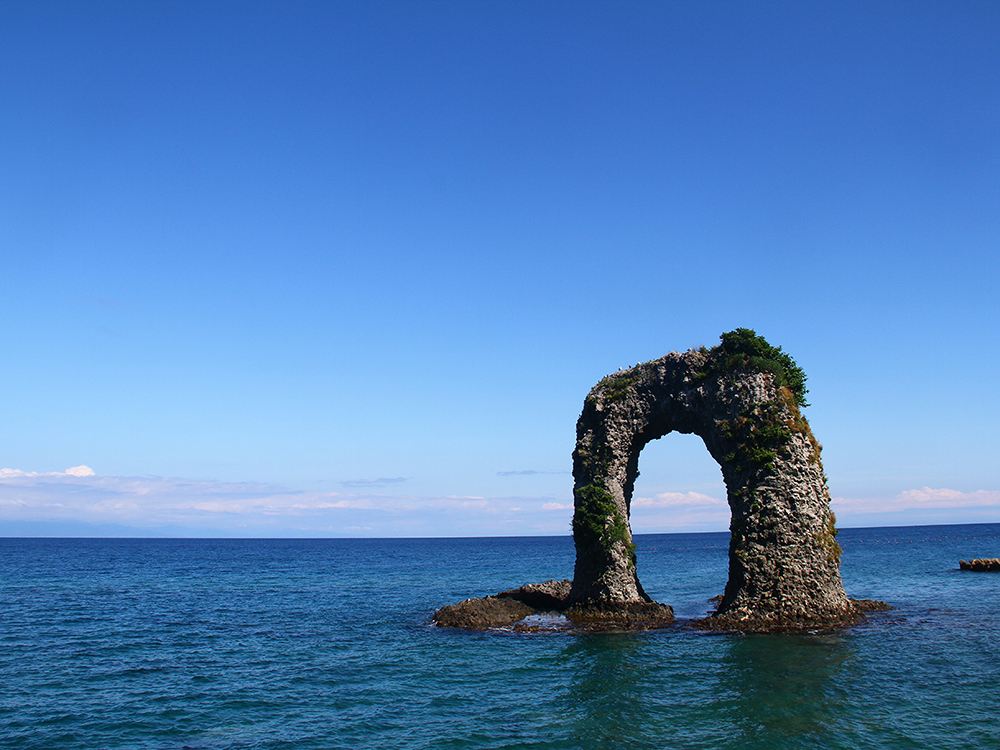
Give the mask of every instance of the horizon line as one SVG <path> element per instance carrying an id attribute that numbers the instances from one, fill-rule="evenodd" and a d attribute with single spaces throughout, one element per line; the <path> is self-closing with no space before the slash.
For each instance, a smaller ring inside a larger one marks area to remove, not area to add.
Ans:
<path id="1" fill-rule="evenodd" d="M 192 541 L 196 540 L 213 541 L 237 540 L 242 541 L 327 541 L 331 540 L 372 541 L 470 540 L 491 539 L 539 539 L 572 538 L 572 534 L 547 535 L 532 535 L 443 536 L 389 536 L 385 537 L 353 536 L 259 536 L 107 536 L 61 535 L 52 536 L 40 535 L 0 535 L 0 540 L 27 539 L 55 540 L 59 539 L 106 540 L 110 539 L 133 540 Z M 849 526 L 839 527 L 837 531 L 856 530 L 931 528 L 947 527 L 1000 525 L 1000 521 L 989 522 L 928 524 L 910 524 L 883 526 Z M 653 536 L 717 534 L 730 534 L 729 530 L 711 531 L 639 532 L 632 537 Z"/>

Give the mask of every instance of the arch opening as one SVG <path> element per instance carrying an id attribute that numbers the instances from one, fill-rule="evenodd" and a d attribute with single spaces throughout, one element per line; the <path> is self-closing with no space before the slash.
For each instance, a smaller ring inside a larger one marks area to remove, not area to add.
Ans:
<path id="1" fill-rule="evenodd" d="M 719 464 L 710 456 L 701 437 L 672 432 L 647 443 L 639 454 L 638 473 L 630 505 L 630 524 L 634 534 L 643 534 L 727 531 L 730 523 L 730 515 L 725 486 Z"/>

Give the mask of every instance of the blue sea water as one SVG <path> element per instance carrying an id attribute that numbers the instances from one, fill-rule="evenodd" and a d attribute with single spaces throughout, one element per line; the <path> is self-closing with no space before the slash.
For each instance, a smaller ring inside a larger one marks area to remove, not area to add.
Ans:
<path id="1" fill-rule="evenodd" d="M 1000 556 L 1000 524 L 843 530 L 843 576 L 849 596 L 887 600 L 894 608 L 844 632 L 791 635 L 712 634 L 685 627 L 682 619 L 704 615 L 725 585 L 727 534 L 638 535 L 639 574 L 650 596 L 674 606 L 680 622 L 666 630 L 631 634 L 464 632 L 432 627 L 429 618 L 437 606 L 535 581 L 571 576 L 574 551 L 569 537 L 393 540 L 282 540 L 0 539 L 0 748 L 125 748 L 222 750 L 252 748 L 1000 748 L 1000 574 L 959 572 L 958 559 Z"/>

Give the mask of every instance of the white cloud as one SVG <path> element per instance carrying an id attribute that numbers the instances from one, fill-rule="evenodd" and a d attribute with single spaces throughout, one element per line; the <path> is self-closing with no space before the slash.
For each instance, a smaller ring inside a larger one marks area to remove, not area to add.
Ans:
<path id="1" fill-rule="evenodd" d="M 833 498 L 832 506 L 836 512 L 875 513 L 895 512 L 920 509 L 942 509 L 985 508 L 994 507 L 1000 510 L 1000 491 L 981 490 L 973 492 L 965 492 L 943 488 L 936 489 L 928 487 L 904 491 L 890 499 Z"/>
<path id="2" fill-rule="evenodd" d="M 0 480 L 21 477 L 63 477 L 67 476 L 82 477 L 95 476 L 94 470 L 84 464 L 76 467 L 70 467 L 64 472 L 26 472 L 16 469 L 4 468 L 0 469 Z"/>
<path id="3" fill-rule="evenodd" d="M 944 488 L 923 487 L 919 489 L 906 490 L 890 498 L 833 498 L 831 505 L 838 518 L 838 526 L 884 526 L 971 523 L 990 523 L 1000 521 L 1000 490 L 982 490 L 966 492 Z"/>
<path id="4" fill-rule="evenodd" d="M 884 526 L 949 523 L 975 523 L 1000 521 L 1000 491 L 988 490 L 965 492 L 950 489 L 925 487 L 903 491 L 891 498 L 834 498 L 831 502 L 840 526 Z M 731 514 L 726 500 L 694 492 L 676 493 L 667 492 L 650 497 L 638 497 L 633 500 L 632 527 L 637 533 L 660 531 L 667 532 L 724 530 L 728 528 Z"/>
<path id="5" fill-rule="evenodd" d="M 341 485 L 347 487 L 375 487 L 403 483 L 409 480 L 404 477 L 395 477 L 387 478 L 384 477 L 375 479 L 364 479 L 348 480 L 340 482 Z"/>
<path id="6" fill-rule="evenodd" d="M 680 493 L 676 492 L 668 492 L 658 494 L 652 497 L 637 497 L 632 500 L 632 508 L 662 508 L 684 506 L 700 506 L 716 508 L 722 506 L 728 507 L 727 501 L 695 492 Z"/>
<path id="7" fill-rule="evenodd" d="M 965 492 L 944 488 L 924 488 L 903 491 L 890 498 L 834 498 L 831 502 L 840 526 L 885 526 L 948 523 L 1000 522 L 1000 491 L 988 490 Z M 649 497 L 636 497 L 632 505 L 632 527 L 637 533 L 659 531 L 667 532 L 724 530 L 728 528 L 731 514 L 726 500 L 691 492 L 682 493 L 668 492 Z"/>
<path id="8" fill-rule="evenodd" d="M 49 521 L 54 516 L 92 523 L 103 522 L 157 524 L 186 522 L 203 515 L 268 513 L 275 512 L 294 513 L 342 502 L 344 497 L 337 493 L 303 493 L 267 485 L 251 483 L 231 483 L 173 478 L 112 476 L 97 475 L 87 467 L 81 466 L 62 472 L 37 473 L 8 469 L 0 470 L 0 502 L 9 507 L 16 505 L 20 517 Z M 4 516 L 8 521 L 12 514 L 8 511 Z"/>
<path id="9" fill-rule="evenodd" d="M 8 468 L 0 470 L 0 535 L 21 533 L 26 524 L 76 524 L 88 533 L 103 525 L 122 529 L 125 536 L 156 532 L 171 535 L 244 536 L 488 536 L 506 533 L 517 522 L 519 534 L 567 535 L 573 508 L 572 501 L 540 497 L 422 496 L 365 492 L 312 492 L 259 483 L 235 483 L 177 478 L 98 475 L 83 465 L 61 472 L 29 472 Z M 837 498 L 832 503 L 842 526 L 866 526 L 1000 521 L 1000 491 L 984 490 L 969 492 L 925 487 L 902 492 L 891 498 Z M 667 492 L 632 500 L 632 527 L 636 533 L 726 530 L 731 515 L 726 500 L 694 492 Z"/>
<path id="10" fill-rule="evenodd" d="M 569 518 L 539 511 L 539 499 L 521 497 L 495 498 L 472 496 L 425 497 L 357 492 L 310 492 L 257 483 L 235 483 L 177 478 L 110 476 L 85 473 L 85 467 L 74 467 L 74 471 L 43 473 L 6 469 L 0 471 L 0 536 L 18 528 L 10 524 L 51 524 L 104 525 L 150 531 L 165 529 L 179 535 L 249 535 L 272 536 L 303 535 L 344 536 L 486 536 L 503 533 L 503 526 L 516 518 L 524 526 L 518 533 L 567 534 Z"/>
<path id="11" fill-rule="evenodd" d="M 634 497 L 632 503 L 632 528 L 635 533 L 666 533 L 704 531 L 720 531 L 728 529 L 731 515 L 727 500 L 691 491 L 659 493 L 651 497 Z"/>

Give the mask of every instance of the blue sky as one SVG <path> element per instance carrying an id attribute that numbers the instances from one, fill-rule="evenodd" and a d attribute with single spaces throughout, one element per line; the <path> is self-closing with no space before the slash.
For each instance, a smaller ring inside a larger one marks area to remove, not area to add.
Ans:
<path id="1" fill-rule="evenodd" d="M 759 2 L 0 3 L 0 297 L 4 408 L 0 462 L 0 533 L 285 536 L 382 536 L 568 534 L 574 425 L 587 391 L 606 373 L 677 350 L 716 343 L 721 332 L 748 326 L 791 354 L 809 375 L 809 419 L 820 442 L 842 526 L 999 521 L 1000 321 L 1000 5 L 984 2 Z M 720 472 L 694 436 L 670 435 L 644 451 L 633 512 L 634 531 L 720 530 L 729 526 Z"/>

